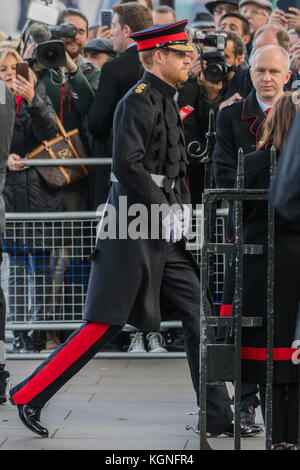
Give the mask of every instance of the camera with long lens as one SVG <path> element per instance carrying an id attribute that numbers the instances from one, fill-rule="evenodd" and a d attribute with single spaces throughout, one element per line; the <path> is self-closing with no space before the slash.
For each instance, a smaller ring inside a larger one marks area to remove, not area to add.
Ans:
<path id="1" fill-rule="evenodd" d="M 36 43 L 37 46 L 33 54 L 33 60 L 37 62 L 40 67 L 47 69 L 58 69 L 61 67 L 66 65 L 66 52 L 64 43 L 60 38 L 75 38 L 77 31 L 76 25 L 70 24 L 63 24 L 56 26 L 50 26 L 45 24 L 37 23 L 32 25 L 29 31 L 29 37 L 32 42 Z"/>
<path id="2" fill-rule="evenodd" d="M 216 84 L 225 79 L 233 68 L 233 67 L 227 64 L 224 50 L 227 44 L 227 37 L 226 33 L 209 34 L 207 35 L 198 30 L 190 30 L 191 37 L 196 46 L 200 56 L 200 60 L 205 80 Z M 211 51 L 205 51 L 204 48 L 214 48 L 217 50 Z M 204 66 L 204 61 L 206 61 L 206 66 Z"/>

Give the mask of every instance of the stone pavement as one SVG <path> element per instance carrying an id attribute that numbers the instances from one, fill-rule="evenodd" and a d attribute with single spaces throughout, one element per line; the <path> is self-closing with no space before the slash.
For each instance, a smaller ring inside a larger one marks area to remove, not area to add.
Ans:
<path id="1" fill-rule="evenodd" d="M 122 359 L 93 359 L 69 382 L 53 398 L 43 410 L 42 421 L 49 428 L 50 438 L 45 439 L 35 435 L 25 428 L 18 419 L 16 409 L 8 404 L 0 405 L 0 450 L 182 450 L 199 450 L 199 439 L 196 434 L 185 429 L 186 425 L 196 425 L 197 420 L 193 389 L 186 360 L 175 358 L 139 359 L 130 357 Z M 11 374 L 13 385 L 30 374 L 40 361 L 8 358 L 7 367 Z M 208 440 L 213 449 L 233 450 L 233 439 L 222 437 Z M 242 440 L 242 449 L 253 450 L 264 449 L 264 436 Z M 261 414 L 258 418 L 258 423 L 262 423 Z"/>

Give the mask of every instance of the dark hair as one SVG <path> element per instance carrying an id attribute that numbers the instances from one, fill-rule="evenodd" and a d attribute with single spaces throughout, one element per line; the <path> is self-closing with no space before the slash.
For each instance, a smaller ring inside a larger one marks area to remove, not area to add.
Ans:
<path id="1" fill-rule="evenodd" d="M 250 35 L 250 24 L 247 18 L 240 14 L 241 13 L 234 12 L 230 12 L 232 13 L 227 13 L 221 17 L 220 22 L 221 25 L 222 20 L 228 17 L 233 17 L 238 19 L 241 20 L 242 24 L 242 30 L 243 30 L 242 34 L 245 35 Z"/>
<path id="2" fill-rule="evenodd" d="M 113 12 L 118 15 L 120 24 L 123 29 L 126 24 L 130 28 L 132 32 L 137 32 L 149 28 L 153 26 L 153 22 L 152 13 L 147 7 L 136 2 L 128 2 L 128 3 L 113 5 Z"/>
<path id="3" fill-rule="evenodd" d="M 89 25 L 88 19 L 80 10 L 71 8 L 68 8 L 61 11 L 58 17 L 57 24 L 58 25 L 65 23 L 65 18 L 67 18 L 69 16 L 75 16 L 79 17 L 85 21 L 87 26 L 86 29 L 86 30 L 88 33 Z"/>
<path id="4" fill-rule="evenodd" d="M 253 39 L 253 43 L 255 42 L 258 37 L 266 31 L 270 30 L 275 32 L 278 43 L 282 48 L 288 51 L 290 47 L 291 43 L 291 40 L 289 35 L 287 31 L 282 27 L 278 25 L 271 24 L 267 24 L 258 29 L 255 34 Z"/>
<path id="5" fill-rule="evenodd" d="M 150 10 L 153 10 L 153 1 L 151 0 L 146 0 L 147 6 Z M 131 2 L 138 2 L 138 0 L 120 0 L 119 4 L 123 4 Z"/>
<path id="6" fill-rule="evenodd" d="M 227 41 L 232 41 L 233 43 L 233 50 L 235 57 L 242 55 L 245 55 L 246 51 L 245 45 L 239 35 L 233 32 L 227 32 L 220 30 L 221 31 L 217 31 L 217 33 L 222 33 L 220 32 L 226 33 L 227 37 Z"/>
<path id="7" fill-rule="evenodd" d="M 160 5 L 154 9 L 154 12 L 161 14 L 172 14 L 175 22 L 176 20 L 177 22 L 177 18 L 176 11 L 172 8 L 166 5 Z"/>
<path id="8" fill-rule="evenodd" d="M 286 142 L 290 131 L 295 120 L 296 116 L 300 109 L 300 105 L 293 102 L 293 92 L 289 91 L 284 93 L 280 99 L 276 101 L 263 125 L 263 134 L 258 146 L 259 149 L 274 145 L 279 152 L 282 150 Z"/>

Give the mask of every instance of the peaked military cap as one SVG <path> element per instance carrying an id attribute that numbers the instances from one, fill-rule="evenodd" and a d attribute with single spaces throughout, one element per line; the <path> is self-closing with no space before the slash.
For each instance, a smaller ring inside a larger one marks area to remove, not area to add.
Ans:
<path id="1" fill-rule="evenodd" d="M 188 52 L 194 52 L 193 47 L 188 44 L 188 39 L 186 35 L 185 28 L 189 20 L 184 20 L 179 22 L 156 26 L 148 29 L 133 33 L 130 36 L 137 44 L 138 51 L 143 51 L 158 48 L 162 48 L 173 51 Z"/>

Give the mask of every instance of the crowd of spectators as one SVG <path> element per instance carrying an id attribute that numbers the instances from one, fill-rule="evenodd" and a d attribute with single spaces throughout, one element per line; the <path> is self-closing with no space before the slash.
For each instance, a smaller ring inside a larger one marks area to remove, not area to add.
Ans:
<path id="1" fill-rule="evenodd" d="M 94 211 L 107 199 L 110 180 L 110 165 L 92 166 L 87 177 L 60 190 L 50 190 L 36 169 L 24 167 L 22 160 L 40 141 L 52 139 L 58 131 L 54 112 L 58 116 L 68 132 L 78 128 L 89 157 L 112 158 L 112 133 L 114 113 L 118 102 L 142 76 L 143 72 L 136 45 L 129 34 L 154 26 L 178 21 L 176 11 L 166 6 L 153 7 L 152 0 L 120 1 L 114 5 L 111 29 L 107 26 L 89 26 L 88 19 L 81 11 L 69 8 L 59 14 L 58 24 L 71 23 L 77 27 L 75 38 L 64 38 L 67 60 L 64 70 L 65 80 L 63 84 L 55 72 L 43 69 L 32 58 L 36 46 L 28 34 L 25 42 L 9 39 L 4 32 L 0 37 L 0 76 L 16 97 L 17 114 L 8 164 L 4 196 L 8 212 Z M 214 25 L 197 29 L 204 34 L 226 34 L 227 40 L 224 55 L 228 69 L 219 80 L 210 80 L 206 74 L 206 61 L 200 61 L 200 49 L 196 46 L 194 29 L 188 27 L 187 32 L 194 49 L 188 81 L 178 88 L 176 98 L 183 122 L 187 148 L 192 141 L 198 141 L 203 151 L 206 143 L 210 111 L 213 110 L 216 121 L 216 145 L 213 162 L 214 170 L 211 184 L 221 188 L 235 185 L 237 152 L 241 146 L 246 154 L 257 150 L 269 112 L 286 91 L 294 90 L 300 77 L 300 10 L 292 7 L 286 12 L 274 8 L 270 0 L 216 0 L 205 3 Z M 205 187 L 204 168 L 197 160 L 191 158 L 187 175 L 193 204 L 199 204 Z M 10 281 L 10 299 L 17 293 L 21 304 L 10 308 L 12 317 L 17 320 L 27 304 L 22 295 L 23 285 L 19 287 Z M 257 388 L 255 383 L 251 392 L 245 392 L 250 398 L 245 407 L 245 417 L 251 425 L 255 415 Z M 56 276 L 63 276 L 62 270 L 70 263 L 71 255 L 67 247 L 56 254 Z M 163 339 L 150 332 L 148 336 L 148 350 L 164 351 Z M 145 351 L 143 333 L 135 332 L 129 350 L 135 352 Z M 16 74 L 16 63 L 26 61 L 31 65 L 28 82 Z M 11 269 L 24 269 L 24 259 L 19 267 L 15 249 L 8 247 Z M 45 283 L 46 271 L 51 267 L 43 262 L 43 266 L 33 265 L 41 284 Z M 26 349 L 28 342 L 25 332 L 17 332 L 16 348 Z M 59 345 L 59 338 L 49 336 L 47 348 Z M 37 286 L 37 317 L 42 308 Z M 232 304 L 232 298 L 222 303 L 227 307 Z M 228 237 L 233 238 L 232 227 L 228 227 Z M 31 244 L 31 250 L 38 252 L 39 248 Z M 233 297 L 232 283 L 228 290 Z M 27 250 L 26 257 L 33 253 Z M 36 258 L 43 259 L 43 254 Z"/>

